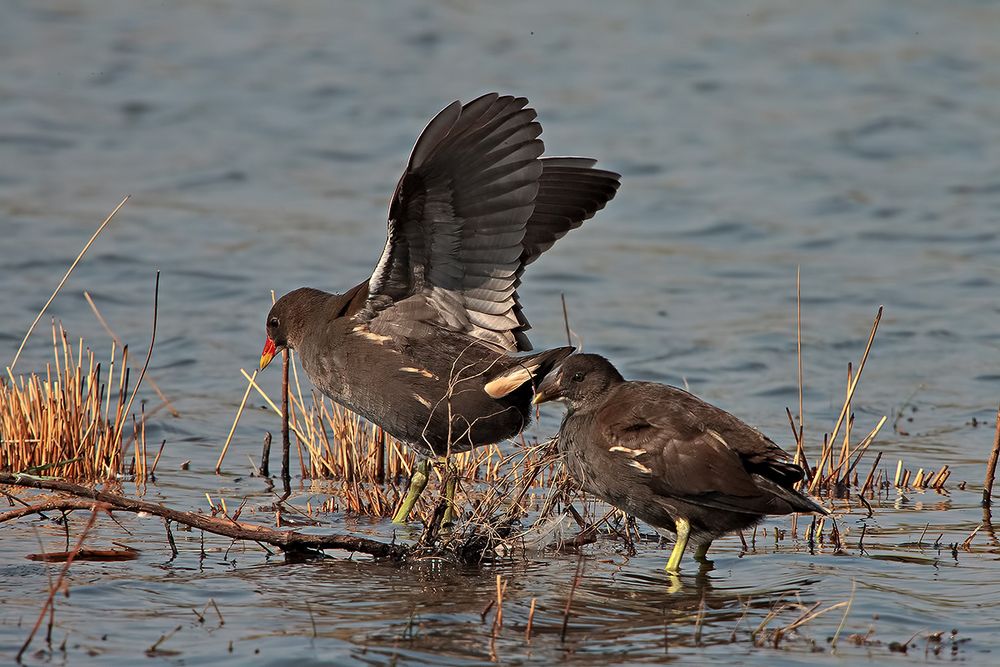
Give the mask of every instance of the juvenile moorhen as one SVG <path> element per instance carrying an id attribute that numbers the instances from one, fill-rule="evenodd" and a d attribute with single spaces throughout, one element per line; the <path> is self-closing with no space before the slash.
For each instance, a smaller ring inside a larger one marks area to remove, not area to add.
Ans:
<path id="1" fill-rule="evenodd" d="M 526 99 L 491 93 L 464 105 L 454 102 L 435 115 L 419 137 L 390 202 L 386 245 L 371 277 L 341 295 L 303 287 L 281 297 L 268 312 L 261 370 L 282 348 L 295 348 L 312 383 L 330 398 L 383 428 L 388 434 L 426 454 L 441 456 L 514 437 L 530 422 L 535 383 L 573 350 L 569 346 L 518 357 L 511 353 L 531 350 L 517 292 L 524 268 L 570 230 L 579 226 L 614 197 L 620 181 L 619 174 L 594 168 L 594 159 L 575 157 L 542 157 L 541 128 Z M 393 519 L 404 522 L 426 479 L 427 461 L 416 469 L 407 497 Z"/>
<path id="2" fill-rule="evenodd" d="M 534 403 L 560 399 L 569 405 L 558 435 L 559 450 L 564 454 L 570 475 L 589 493 L 646 522 L 658 531 L 676 534 L 676 541 L 665 570 L 676 575 L 687 542 L 696 545 L 695 559 L 703 562 L 711 542 L 724 534 L 753 526 L 766 516 L 800 512 L 829 513 L 792 486 L 804 477 L 804 471 L 774 442 L 733 415 L 679 388 L 652 382 L 627 381 L 606 358 L 592 354 L 577 354 L 567 357 L 537 388 Z"/>

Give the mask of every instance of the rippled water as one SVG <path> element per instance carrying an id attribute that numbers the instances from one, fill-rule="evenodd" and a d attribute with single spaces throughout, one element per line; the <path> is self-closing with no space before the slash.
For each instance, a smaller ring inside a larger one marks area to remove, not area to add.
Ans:
<path id="1" fill-rule="evenodd" d="M 209 539 L 202 561 L 197 537 L 178 533 L 182 555 L 171 563 L 158 520 L 122 517 L 142 557 L 130 563 L 73 565 L 69 598 L 57 602 L 54 654 L 30 656 L 31 662 L 130 664 L 166 633 L 156 660 L 174 664 L 468 663 L 566 660 L 583 663 L 734 660 L 761 665 L 893 659 L 991 664 L 1000 620 L 996 546 L 982 530 L 967 551 L 933 546 L 961 542 L 980 523 L 979 494 L 1000 384 L 1000 8 L 989 2 L 512 3 L 102 2 L 6 3 L 0 25 L 0 313 L 0 346 L 8 356 L 87 236 L 126 192 L 134 196 L 75 272 L 49 313 L 102 350 L 110 344 L 81 296 L 88 289 L 120 336 L 146 351 L 154 271 L 162 270 L 158 335 L 150 373 L 176 405 L 182 417 L 159 416 L 149 437 L 168 441 L 152 498 L 204 509 L 204 492 L 266 504 L 269 497 L 244 461 L 276 421 L 261 409 L 244 415 L 224 478 L 210 473 L 245 386 L 238 370 L 256 363 L 270 290 L 349 287 L 368 274 L 383 245 L 385 203 L 418 130 L 444 104 L 495 89 L 527 95 L 539 112 L 549 153 L 592 154 L 623 174 L 623 187 L 612 205 L 531 268 L 521 292 L 539 348 L 562 342 L 561 292 L 587 349 L 610 355 L 629 376 L 682 384 L 787 442 L 785 407 L 796 405 L 795 271 L 802 271 L 806 428 L 814 449 L 839 410 L 848 361 L 857 361 L 878 304 L 887 308 L 855 405 L 861 429 L 909 404 L 899 430 L 884 429 L 874 448 L 914 469 L 952 465 L 951 495 L 911 494 L 842 516 L 846 553 L 810 552 L 802 538 L 762 539 L 745 555 L 736 537 L 717 542 L 713 572 L 685 576 L 681 593 L 667 593 L 663 549 L 650 541 L 632 558 L 610 539 L 587 548 L 564 638 L 562 610 L 579 562 L 574 555 L 538 557 L 520 565 L 480 571 L 423 565 L 400 569 L 355 557 L 288 565 L 255 549 Z M 47 587 L 47 567 L 24 559 L 32 550 L 64 548 L 62 531 L 41 521 L 0 527 L 0 655 L 13 656 L 34 620 Z M 749 636 L 777 603 L 796 600 L 822 608 L 853 599 L 836 653 L 828 645 L 844 615 L 840 606 L 774 647 L 754 648 Z M 492 611 L 482 620 L 499 574 L 508 582 L 503 629 L 492 638 Z M 42 329 L 17 365 L 20 372 L 41 368 L 49 353 Z M 392 527 L 330 515 L 331 526 L 389 537 Z M 124 540 L 122 527 L 101 523 L 96 541 Z M 532 600 L 537 601 L 532 640 L 523 636 Z M 556 411 L 548 411 L 538 435 L 556 428 Z M 918 634 L 906 655 L 888 648 Z M 873 629 L 867 645 L 846 640 Z M 304 489 L 294 501 L 323 498 Z M 856 547 L 864 524 L 866 553 Z M 278 373 L 263 380 L 274 393 Z"/>

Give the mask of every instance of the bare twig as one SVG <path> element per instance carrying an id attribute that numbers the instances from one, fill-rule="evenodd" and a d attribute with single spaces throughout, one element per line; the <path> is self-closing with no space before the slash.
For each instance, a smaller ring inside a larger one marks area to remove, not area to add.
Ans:
<path id="1" fill-rule="evenodd" d="M 874 341 L 883 312 L 884 307 L 880 306 L 874 319 L 867 344 L 852 380 L 849 384 L 846 398 L 829 438 L 830 448 L 824 448 L 824 453 L 817 465 L 817 473 L 813 479 L 810 490 L 815 494 L 822 476 L 821 472 L 832 455 L 832 445 L 836 440 L 844 420 L 848 413 L 852 399 L 859 382 Z"/>
<path id="2" fill-rule="evenodd" d="M 991 454 L 987 466 L 982 499 L 982 505 L 988 508 L 991 504 L 991 499 L 992 489 L 995 479 L 996 468 L 1000 454 L 1000 408 L 998 408 L 996 420 L 996 426 L 995 437 Z"/>
<path id="3" fill-rule="evenodd" d="M 105 330 L 108 335 L 121 347 L 125 344 L 122 340 L 111 327 L 99 310 L 89 292 L 85 291 L 83 293 L 84 297 L 98 321 Z M 181 417 L 180 413 L 166 396 L 152 377 L 148 377 L 147 381 L 150 386 L 156 393 L 164 403 L 168 410 L 174 418 Z"/>
<path id="4" fill-rule="evenodd" d="M 122 414 L 128 415 L 132 405 L 144 377 L 150 361 L 155 342 L 158 308 L 158 290 L 160 273 L 158 269 L 155 276 L 154 297 L 151 340 L 145 361 L 127 404 Z M 125 421 L 123 420 L 119 425 L 119 429 L 115 436 L 114 441 L 119 441 L 121 437 L 121 431 L 124 427 Z"/>
<path id="5" fill-rule="evenodd" d="M 76 509 L 93 506 L 93 501 L 87 505 L 80 505 L 81 499 L 87 499 L 108 505 L 114 509 L 136 513 L 142 512 L 168 519 L 177 523 L 208 532 L 239 540 L 246 540 L 271 544 L 285 551 L 297 552 L 325 549 L 338 549 L 366 553 L 380 558 L 403 559 L 411 550 L 405 546 L 385 543 L 356 536 L 336 533 L 324 535 L 304 534 L 296 531 L 278 530 L 259 525 L 236 521 L 226 517 L 218 518 L 202 514 L 177 510 L 158 504 L 126 497 L 59 480 L 42 479 L 24 475 L 0 473 L 0 484 L 5 484 L 64 492 L 77 497 L 65 499 L 63 506 L 57 506 L 51 501 L 38 506 L 45 509 Z M 24 516 L 26 507 L 0 514 L 0 522 Z"/>
<path id="6" fill-rule="evenodd" d="M 560 637 L 560 641 L 564 643 L 567 633 L 571 607 L 576 588 L 579 584 L 582 572 L 583 564 L 583 554 L 581 553 L 578 557 L 576 569 L 569 593 L 564 611 Z"/>
<path id="7" fill-rule="evenodd" d="M 569 323 L 568 315 L 568 311 L 564 292 L 560 295 L 564 322 L 565 331 L 567 338 L 567 345 L 573 346 L 571 335 L 571 331 Z"/>
<path id="8" fill-rule="evenodd" d="M 282 353 L 282 390 L 281 417 L 282 457 L 281 477 L 287 488 L 290 479 L 289 462 L 290 450 L 289 427 L 289 352 L 286 347 Z"/>
<path id="9" fill-rule="evenodd" d="M 215 473 L 220 475 L 221 469 L 221 465 L 230 445 L 238 423 L 243 412 L 250 392 L 254 385 L 255 378 L 259 371 L 255 370 L 251 376 L 230 430 L 221 452 L 215 468 Z"/>
<path id="10" fill-rule="evenodd" d="M 801 291 L 800 266 L 796 267 L 796 324 L 798 399 L 799 408 L 798 419 L 798 426 L 796 436 L 796 462 L 801 463 L 804 459 L 803 439 L 804 431 L 803 386 L 802 342 L 801 333 Z"/>
<path id="11" fill-rule="evenodd" d="M 271 433 L 269 431 L 265 433 L 263 445 L 262 447 L 261 460 L 259 471 L 261 476 L 266 478 L 270 476 L 269 471 L 270 450 L 272 439 Z M 248 392 L 250 388 L 248 385 Z"/>
<path id="12" fill-rule="evenodd" d="M 527 623 L 525 633 L 525 637 L 526 641 L 531 642 L 531 637 L 533 625 L 533 621 L 536 608 L 537 598 L 533 597 L 531 600 Z"/>
<path id="13" fill-rule="evenodd" d="M 99 235 L 129 199 L 131 195 L 127 195 L 111 212 L 97 229 L 75 259 L 68 269 L 48 300 L 39 312 L 35 319 L 30 326 L 21 343 L 13 359 L 8 367 L 8 373 L 13 370 L 27 341 L 41 317 L 57 295 L 68 279 L 70 275 L 90 247 Z"/>

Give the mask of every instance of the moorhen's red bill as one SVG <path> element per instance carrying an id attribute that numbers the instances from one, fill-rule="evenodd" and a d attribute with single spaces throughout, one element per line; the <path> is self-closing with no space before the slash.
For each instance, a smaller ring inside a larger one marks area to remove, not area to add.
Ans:
<path id="1" fill-rule="evenodd" d="M 455 101 L 432 119 L 417 141 L 390 203 L 386 245 L 371 277 L 341 295 L 303 287 L 280 297 L 266 318 L 267 339 L 260 362 L 261 369 L 283 348 L 295 348 L 310 379 L 325 395 L 375 423 L 396 438 L 426 453 L 441 455 L 497 442 L 517 434 L 529 423 L 535 382 L 572 351 L 569 346 L 517 357 L 510 353 L 531 350 L 517 292 L 524 268 L 570 230 L 595 214 L 615 195 L 621 176 L 594 167 L 596 160 L 576 157 L 542 157 L 541 128 L 527 100 L 493 93 L 463 105 Z"/>
<path id="2" fill-rule="evenodd" d="M 540 384 L 533 402 L 560 400 L 569 405 L 558 436 L 558 447 L 565 455 L 569 473 L 589 493 L 646 522 L 658 530 L 676 534 L 677 540 L 666 569 L 675 574 L 689 539 L 696 547 L 695 558 L 703 562 L 710 543 L 721 535 L 753 526 L 767 515 L 780 515 L 798 512 L 827 514 L 826 510 L 793 487 L 805 473 L 780 446 L 733 415 L 681 389 L 653 382 L 626 381 L 608 359 L 592 354 L 576 354 L 568 357 Z"/>

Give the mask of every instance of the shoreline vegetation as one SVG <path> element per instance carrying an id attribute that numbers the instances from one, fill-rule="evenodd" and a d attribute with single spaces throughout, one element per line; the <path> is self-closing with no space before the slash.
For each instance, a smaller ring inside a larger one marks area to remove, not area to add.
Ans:
<path id="1" fill-rule="evenodd" d="M 297 555 L 310 555 L 324 549 L 358 552 L 397 562 L 430 557 L 466 564 L 508 560 L 545 549 L 574 553 L 603 534 L 619 537 L 631 553 L 636 540 L 646 539 L 633 522 L 616 510 L 583 499 L 562 468 L 553 441 L 491 446 L 450 457 L 448 465 L 434 465 L 429 492 L 422 495 L 415 514 L 424 526 L 415 540 L 387 542 L 354 535 L 297 531 L 296 526 L 317 526 L 316 514 L 340 512 L 384 518 L 390 516 L 403 495 L 417 456 L 377 428 L 314 392 L 304 393 L 293 354 L 286 365 L 287 434 L 297 456 L 299 476 L 330 495 L 321 506 L 298 507 L 289 501 L 290 488 L 271 506 L 247 508 L 246 501 L 234 508 L 206 494 L 210 509 L 181 510 L 143 500 L 147 484 L 153 483 L 166 442 L 147 443 L 146 421 L 162 410 L 177 411 L 146 373 L 155 343 L 159 274 L 153 292 L 152 331 L 148 351 L 134 381 L 129 348 L 110 328 L 87 293 L 88 304 L 112 340 L 106 363 L 80 339 L 72 339 L 62 323 L 52 322 L 52 361 L 41 371 L 18 375 L 13 371 L 31 333 L 89 247 L 127 201 L 125 197 L 87 242 L 29 329 L 0 382 L 0 491 L 12 508 L 0 514 L 0 524 L 35 515 L 51 521 L 78 509 L 92 512 L 75 548 L 48 559 L 64 562 L 60 580 L 75 558 L 127 559 L 123 552 L 87 552 L 83 542 L 97 518 L 119 512 L 159 516 L 165 524 L 165 547 L 178 557 L 171 524 L 207 532 Z M 840 517 L 859 511 L 872 517 L 877 501 L 916 491 L 947 495 L 951 464 L 913 470 L 900 459 L 892 466 L 880 452 L 870 453 L 889 416 L 865 425 L 855 424 L 854 401 L 883 313 L 879 307 L 858 364 L 848 363 L 844 397 L 835 424 L 815 446 L 805 434 L 802 399 L 801 284 L 796 274 L 796 326 L 799 398 L 797 415 L 786 407 L 796 458 L 808 472 L 801 486 Z M 798 617 L 779 628 L 767 629 L 777 615 L 792 608 L 771 611 L 752 636 L 756 645 L 779 645 L 782 637 L 822 614 L 842 608 L 846 620 L 851 600 L 800 608 Z M 790 520 L 790 536 L 813 549 L 820 544 L 840 553 L 848 539 L 835 518 L 815 518 L 801 528 L 795 515 Z M 968 548 L 983 527 L 996 545 L 990 514 L 992 485 L 1000 449 L 1000 413 L 983 489 L 984 522 L 951 551 Z M 280 417 L 284 410 L 255 381 L 256 374 L 241 370 L 248 386 L 216 465 L 217 474 L 252 390 Z M 135 401 L 144 377 L 162 401 L 151 410 Z M 267 434 L 260 466 L 251 461 L 254 473 L 272 488 L 267 465 L 271 436 Z M 54 587 L 23 649 L 23 653 L 54 603 Z M 756 527 L 750 535 L 739 534 L 745 549 L 753 549 L 759 536 Z M 500 618 L 504 590 L 498 575 L 496 613 Z M 447 485 L 455 486 L 454 508 L 445 502 Z M 774 544 L 786 537 L 786 531 L 772 528 Z M 135 483 L 135 498 L 122 493 L 127 482 Z M 856 547 L 864 553 L 863 527 Z M 274 513 L 273 527 L 259 522 Z M 259 521 L 240 519 L 251 514 Z M 573 598 L 570 590 L 566 618 Z"/>
<path id="2" fill-rule="evenodd" d="M 21 476 L 86 483 L 134 481 L 139 495 L 154 477 L 166 441 L 150 446 L 145 437 L 147 420 L 163 408 L 176 412 L 161 390 L 150 380 L 162 402 L 147 413 L 141 401 L 139 415 L 131 411 L 155 344 L 159 273 L 154 287 L 152 333 L 148 354 L 133 386 L 128 346 L 111 329 L 87 293 L 88 305 L 112 339 L 110 359 L 105 367 L 81 338 L 74 343 L 61 323 L 52 323 L 52 361 L 42 374 L 15 377 L 13 369 L 35 326 L 93 242 L 129 199 L 125 196 L 91 236 L 29 328 L 0 386 L 0 471 Z M 329 481 L 330 498 L 319 509 L 385 518 L 391 515 L 402 496 L 418 456 L 376 427 L 314 392 L 305 395 L 293 353 L 286 365 L 281 408 L 256 382 L 256 374 L 240 369 L 248 385 L 214 470 L 219 473 L 250 393 L 254 390 L 275 414 L 285 418 L 302 480 Z M 864 458 L 889 418 L 883 415 L 872 427 L 858 431 L 852 404 L 876 336 L 884 309 L 878 309 L 858 364 L 848 363 L 845 396 L 832 430 L 823 434 L 818 453 L 806 441 L 802 398 L 801 281 L 797 270 L 795 286 L 799 404 L 797 416 L 786 406 L 796 460 L 807 471 L 801 489 L 826 502 L 843 501 L 849 509 L 853 500 L 870 514 L 870 501 L 894 489 L 900 492 L 932 490 L 943 495 L 952 469 L 946 462 L 936 469 L 909 469 L 898 459 L 894 471 L 883 464 L 881 451 L 867 464 Z M 529 494 L 544 501 L 540 519 L 547 519 L 555 507 L 568 504 L 574 486 L 561 468 L 552 443 L 529 445 L 522 434 L 513 454 L 498 444 L 451 456 L 447 465 L 433 467 L 431 485 L 439 490 L 422 498 L 416 512 L 425 525 L 439 531 L 443 519 L 455 516 L 463 523 L 487 522 L 494 515 L 520 519 L 529 513 L 523 501 Z M 270 479 L 267 472 L 271 436 L 268 432 L 260 465 L 251 462 L 255 475 Z M 442 509 L 445 485 L 456 485 L 455 507 Z M 808 529 L 823 535 L 825 518 Z M 570 332 L 568 313 L 564 309 L 565 331 Z M 793 535 L 797 533 L 797 517 L 791 517 Z M 581 516 L 581 530 L 588 528 Z"/>

